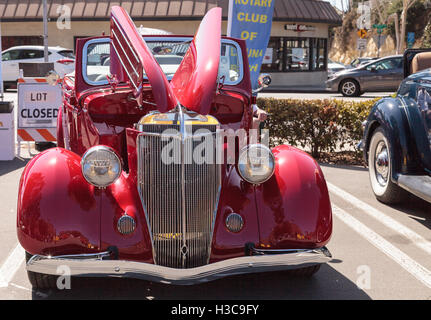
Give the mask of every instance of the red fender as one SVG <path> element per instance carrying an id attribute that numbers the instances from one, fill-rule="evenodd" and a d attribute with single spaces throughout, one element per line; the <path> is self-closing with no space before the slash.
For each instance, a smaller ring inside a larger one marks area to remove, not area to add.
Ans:
<path id="1" fill-rule="evenodd" d="M 108 250 L 111 245 L 117 247 L 119 258 L 129 260 L 149 262 L 153 261 L 150 235 L 134 181 L 124 174 L 113 184 L 105 189 L 98 189 L 88 183 L 84 178 L 81 171 L 81 157 L 70 151 L 60 148 L 54 148 L 46 151 L 33 158 L 25 168 L 20 182 L 17 215 L 17 225 L 18 239 L 25 250 L 33 254 L 57 255 L 91 253 Z M 120 234 L 117 230 L 118 219 L 125 213 L 134 217 L 137 225 L 135 232 L 126 236 Z"/>
<path id="2" fill-rule="evenodd" d="M 322 172 L 316 161 L 306 153 L 290 146 L 282 145 L 272 149 L 276 162 L 275 172 L 272 178 L 263 184 L 256 187 L 256 201 L 259 217 L 260 244 L 262 248 L 311 248 L 322 247 L 329 241 L 332 231 L 332 211 L 326 183 Z"/>
<path id="3" fill-rule="evenodd" d="M 224 177 L 219 200 L 213 235 L 210 263 L 236 257 L 244 256 L 245 252 L 245 245 L 248 243 L 259 244 L 259 222 L 256 208 L 254 190 L 253 186 L 243 180 L 238 173 L 235 167 L 232 165 Z M 232 213 L 236 213 L 240 215 L 245 223 L 241 232 L 233 233 L 228 230 L 225 223 L 228 215 Z"/>
<path id="4" fill-rule="evenodd" d="M 118 258 L 124 260 L 128 260 L 153 263 L 152 247 L 151 238 L 146 220 L 145 214 L 142 208 L 140 197 L 134 180 L 123 174 L 115 183 L 102 190 L 101 205 L 101 250 L 104 251 L 108 250 L 110 246 L 115 246 L 118 250 Z M 120 234 L 117 228 L 118 219 L 125 213 L 134 218 L 136 222 L 136 228 L 134 232 L 128 235 Z"/>
<path id="5" fill-rule="evenodd" d="M 17 227 L 18 239 L 25 250 L 33 254 L 59 254 L 97 252 L 100 247 L 100 192 L 86 182 L 81 173 L 80 157 L 74 153 L 61 148 L 53 148 L 41 153 L 30 161 L 25 168 L 20 181 L 17 211 Z"/>

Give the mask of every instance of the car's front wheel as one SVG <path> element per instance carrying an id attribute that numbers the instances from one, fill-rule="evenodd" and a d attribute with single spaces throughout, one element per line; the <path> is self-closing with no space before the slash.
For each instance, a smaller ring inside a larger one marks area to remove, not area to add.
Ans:
<path id="1" fill-rule="evenodd" d="M 371 138 L 368 155 L 369 176 L 372 188 L 376 198 L 380 201 L 387 204 L 394 204 L 403 201 L 407 193 L 391 180 L 393 165 L 391 159 L 391 147 L 388 141 L 387 137 L 383 128 L 379 127 L 374 132 Z"/>
<path id="2" fill-rule="evenodd" d="M 356 97 L 360 95 L 361 93 L 360 87 L 357 81 L 356 81 L 352 79 L 346 79 L 342 81 L 340 85 L 340 91 L 343 96 L 350 97 Z"/>

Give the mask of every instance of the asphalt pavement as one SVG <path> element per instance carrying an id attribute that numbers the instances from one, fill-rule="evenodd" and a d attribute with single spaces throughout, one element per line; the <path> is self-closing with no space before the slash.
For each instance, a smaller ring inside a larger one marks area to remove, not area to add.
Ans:
<path id="1" fill-rule="evenodd" d="M 16 235 L 16 209 L 19 180 L 24 167 L 31 157 L 27 149 L 23 148 L 22 158 L 7 162 L 0 162 L 0 197 L 2 222 L 0 226 L 0 299 L 157 299 L 184 299 L 188 300 L 209 299 L 346 299 L 412 299 L 431 300 L 431 205 L 413 196 L 404 204 L 395 206 L 387 206 L 376 200 L 370 187 L 367 168 L 350 166 L 321 165 L 327 181 L 331 199 L 334 217 L 334 226 L 333 235 L 328 246 L 334 258 L 310 279 L 296 278 L 282 272 L 246 275 L 231 277 L 195 286 L 174 286 L 127 279 L 73 279 L 71 290 L 33 290 L 26 275 L 23 249 L 19 246 Z"/>

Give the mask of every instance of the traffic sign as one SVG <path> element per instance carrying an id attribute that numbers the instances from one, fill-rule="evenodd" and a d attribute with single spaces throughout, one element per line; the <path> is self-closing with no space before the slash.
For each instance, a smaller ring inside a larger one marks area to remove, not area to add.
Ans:
<path id="1" fill-rule="evenodd" d="M 407 40 L 408 46 L 410 49 L 413 45 L 415 41 L 415 33 L 413 32 L 408 32 L 407 35 Z"/>
<path id="2" fill-rule="evenodd" d="M 367 39 L 357 39 L 357 49 L 358 51 L 362 51 L 366 49 L 367 43 Z"/>
<path id="3" fill-rule="evenodd" d="M 380 34 L 384 31 L 382 30 L 388 27 L 387 26 L 386 24 L 375 24 L 374 23 L 373 28 L 377 29 L 377 33 Z"/>
<path id="4" fill-rule="evenodd" d="M 367 31 L 364 29 L 360 29 L 357 33 L 360 38 L 362 39 L 366 37 L 367 37 Z"/>
<path id="5" fill-rule="evenodd" d="M 45 82 L 44 79 L 37 78 L 31 79 L 27 78 L 18 80 L 18 129 L 31 128 L 56 128 L 57 124 L 57 113 L 62 101 L 62 94 L 60 85 L 53 86 Z"/>

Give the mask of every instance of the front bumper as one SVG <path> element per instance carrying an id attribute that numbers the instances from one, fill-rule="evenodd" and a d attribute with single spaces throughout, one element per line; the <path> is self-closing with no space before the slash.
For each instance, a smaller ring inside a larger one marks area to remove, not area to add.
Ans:
<path id="1" fill-rule="evenodd" d="M 96 254 L 57 256 L 48 256 L 34 255 L 27 263 L 27 271 L 55 275 L 63 275 L 64 267 L 61 274 L 57 272 L 58 266 L 67 266 L 70 270 L 70 276 L 105 277 L 126 277 L 177 285 L 189 285 L 206 282 L 233 275 L 294 269 L 330 262 L 332 256 L 326 247 L 315 249 L 281 250 L 253 250 L 253 256 L 247 256 L 229 259 L 199 267 L 187 269 L 176 269 L 147 263 L 119 260 L 107 260 L 111 255 L 110 251 Z"/>
<path id="2" fill-rule="evenodd" d="M 327 91 L 332 92 L 338 92 L 339 81 L 335 79 L 330 79 L 325 82 L 326 88 Z"/>

